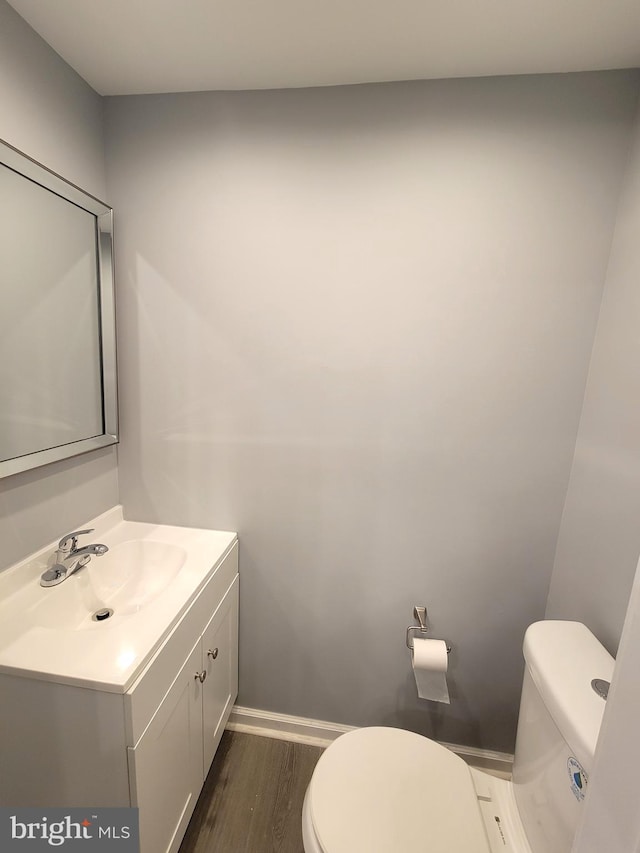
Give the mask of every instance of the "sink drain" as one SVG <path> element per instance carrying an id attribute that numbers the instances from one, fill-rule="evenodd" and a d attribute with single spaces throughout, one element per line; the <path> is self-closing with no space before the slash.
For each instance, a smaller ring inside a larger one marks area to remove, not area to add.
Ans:
<path id="1" fill-rule="evenodd" d="M 96 611 L 91 618 L 95 621 L 101 622 L 109 618 L 113 615 L 114 611 L 110 608 L 105 608 Z"/>

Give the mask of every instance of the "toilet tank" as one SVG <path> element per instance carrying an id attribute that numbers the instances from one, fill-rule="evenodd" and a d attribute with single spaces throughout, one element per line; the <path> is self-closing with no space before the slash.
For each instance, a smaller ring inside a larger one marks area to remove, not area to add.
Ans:
<path id="1" fill-rule="evenodd" d="M 523 648 L 526 663 L 518 726 L 513 772 L 513 788 L 519 813 L 533 853 L 569 853 L 582 809 L 606 701 L 592 687 L 591 680 L 600 679 L 610 682 L 615 661 L 589 630 L 582 623 L 550 620 L 535 623 L 526 630 Z"/>

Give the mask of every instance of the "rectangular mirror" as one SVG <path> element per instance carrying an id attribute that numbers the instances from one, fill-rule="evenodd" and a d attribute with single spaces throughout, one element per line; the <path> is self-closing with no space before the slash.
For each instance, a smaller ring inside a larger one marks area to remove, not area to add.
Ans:
<path id="1" fill-rule="evenodd" d="M 0 478 L 117 443 L 117 408 L 114 291 L 112 256 L 112 209 L 0 140 Z"/>

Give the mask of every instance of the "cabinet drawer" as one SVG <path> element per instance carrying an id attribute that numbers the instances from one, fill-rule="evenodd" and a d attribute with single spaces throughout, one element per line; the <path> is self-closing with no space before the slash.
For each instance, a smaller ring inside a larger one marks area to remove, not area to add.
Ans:
<path id="1" fill-rule="evenodd" d="M 124 696 L 125 722 L 127 742 L 130 747 L 136 745 L 173 682 L 193 646 L 194 640 L 199 637 L 236 577 L 238 570 L 238 545 L 236 541 L 212 574 L 201 591 L 130 689 Z"/>

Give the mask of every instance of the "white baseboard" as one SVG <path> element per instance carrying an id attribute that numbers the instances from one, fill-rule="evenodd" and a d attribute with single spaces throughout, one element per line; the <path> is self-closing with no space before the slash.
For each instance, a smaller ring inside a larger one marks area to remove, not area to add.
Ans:
<path id="1" fill-rule="evenodd" d="M 333 723 L 237 706 L 234 705 L 226 729 L 317 746 L 326 747 L 340 735 L 352 730 L 354 727 Z"/>
<path id="2" fill-rule="evenodd" d="M 485 771 L 500 778 L 511 779 L 514 755 L 506 753 L 444 742 L 439 742 L 443 745 L 461 757 L 465 762 L 471 766 Z"/>
<path id="3" fill-rule="evenodd" d="M 357 727 L 238 706 L 234 706 L 227 724 L 227 729 L 235 731 L 317 746 L 326 747 L 340 735 L 352 730 Z M 465 760 L 470 765 L 487 771 L 502 777 L 510 777 L 514 757 L 510 754 L 447 743 L 441 743 Z"/>

